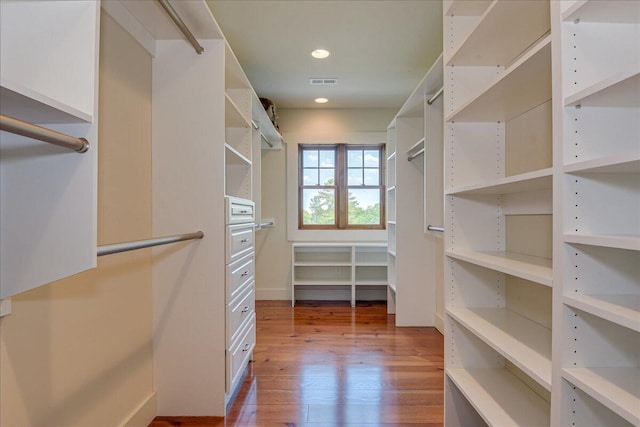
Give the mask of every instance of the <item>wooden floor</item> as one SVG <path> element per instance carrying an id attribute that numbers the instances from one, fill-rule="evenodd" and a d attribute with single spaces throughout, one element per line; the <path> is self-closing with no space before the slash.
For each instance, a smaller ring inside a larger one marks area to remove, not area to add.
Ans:
<path id="1" fill-rule="evenodd" d="M 149 427 L 188 426 L 307 426 L 311 427 L 368 426 L 443 426 L 443 336 L 434 328 L 395 328 L 393 316 L 387 315 L 385 303 L 361 303 L 353 310 L 348 303 L 298 303 L 294 309 L 286 301 L 257 301 L 257 342 L 252 363 L 226 418 L 158 417 Z"/>

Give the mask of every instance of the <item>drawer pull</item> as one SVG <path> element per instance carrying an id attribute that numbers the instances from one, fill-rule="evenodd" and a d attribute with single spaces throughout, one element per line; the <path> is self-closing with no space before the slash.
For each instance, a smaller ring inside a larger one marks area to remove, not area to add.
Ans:
<path id="1" fill-rule="evenodd" d="M 241 214 L 245 214 L 249 212 L 246 210 L 241 210 L 240 212 Z"/>
<path id="2" fill-rule="evenodd" d="M 245 306 L 241 312 L 244 313 L 248 312 L 249 311 L 249 307 L 247 306 Z"/>
<path id="3" fill-rule="evenodd" d="M 246 272 L 241 273 L 240 277 L 244 277 L 248 276 L 248 271 L 244 271 Z"/>
<path id="4" fill-rule="evenodd" d="M 245 352 L 249 350 L 250 344 L 248 343 L 247 342 L 242 350 L 242 352 Z"/>
<path id="5" fill-rule="evenodd" d="M 247 243 L 248 241 L 248 239 L 243 239 L 239 242 L 243 243 Z"/>

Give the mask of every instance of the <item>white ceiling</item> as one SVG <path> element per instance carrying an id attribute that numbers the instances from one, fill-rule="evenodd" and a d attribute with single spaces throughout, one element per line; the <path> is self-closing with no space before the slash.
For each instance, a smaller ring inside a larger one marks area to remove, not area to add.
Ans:
<path id="1" fill-rule="evenodd" d="M 236 56 L 259 96 L 272 99 L 278 108 L 399 108 L 415 88 L 442 50 L 442 2 L 438 0 L 389 1 L 341 0 L 326 1 L 308 0 L 206 0 Z M 338 84 L 334 86 L 311 86 L 308 78 L 338 78 Z M 323 60 L 313 59 L 309 53 L 318 47 L 331 51 L 331 56 Z M 326 97 L 330 102 L 321 106 L 313 101 L 317 97 Z"/>

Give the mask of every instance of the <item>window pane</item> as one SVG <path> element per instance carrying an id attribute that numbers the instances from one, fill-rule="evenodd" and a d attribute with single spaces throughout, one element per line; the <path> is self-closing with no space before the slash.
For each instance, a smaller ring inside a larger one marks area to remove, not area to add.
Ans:
<path id="1" fill-rule="evenodd" d="M 380 191 L 377 189 L 353 189 L 349 191 L 348 216 L 348 223 L 351 225 L 360 224 L 379 225 L 381 220 L 380 213 Z"/>
<path id="2" fill-rule="evenodd" d="M 363 165 L 363 152 L 362 150 L 350 149 L 351 150 L 347 150 L 347 167 L 351 168 L 354 167 L 362 167 Z"/>
<path id="3" fill-rule="evenodd" d="M 371 185 L 378 186 L 379 184 L 379 169 L 364 169 L 364 185 Z"/>
<path id="4" fill-rule="evenodd" d="M 335 175 L 335 169 L 321 169 L 319 170 L 320 178 L 320 185 L 334 185 L 336 184 Z"/>
<path id="5" fill-rule="evenodd" d="M 318 185 L 318 169 L 312 168 L 307 168 L 303 169 L 303 185 Z"/>
<path id="6" fill-rule="evenodd" d="M 359 186 L 363 184 L 362 169 L 348 169 L 348 185 L 351 186 Z"/>
<path id="7" fill-rule="evenodd" d="M 307 168 L 310 167 L 318 167 L 318 150 L 309 150 L 305 149 L 304 151 L 303 149 L 303 167 Z"/>
<path id="8" fill-rule="evenodd" d="M 327 190 L 325 189 L 319 190 L 303 189 L 303 224 L 308 225 L 335 225 L 335 194 L 334 190 Z"/>
<path id="9" fill-rule="evenodd" d="M 380 152 L 377 150 L 365 150 L 364 153 L 364 166 L 367 167 L 379 167 L 380 161 Z"/>
<path id="10" fill-rule="evenodd" d="M 331 168 L 335 167 L 335 150 L 320 150 L 319 152 L 320 164 L 321 167 L 327 167 Z"/>

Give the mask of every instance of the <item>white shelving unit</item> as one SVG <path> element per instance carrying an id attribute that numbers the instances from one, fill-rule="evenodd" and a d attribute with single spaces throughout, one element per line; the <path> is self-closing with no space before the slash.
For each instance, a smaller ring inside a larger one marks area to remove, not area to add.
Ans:
<path id="1" fill-rule="evenodd" d="M 336 295 L 349 300 L 354 307 L 357 300 L 371 298 L 362 294 L 358 291 L 376 289 L 386 290 L 388 284 L 387 273 L 387 245 L 382 243 L 293 243 L 292 248 L 292 307 L 303 291 L 304 299 L 336 299 Z M 385 294 L 381 292 L 374 292 L 373 297 L 377 299 L 384 298 Z"/>
<path id="2" fill-rule="evenodd" d="M 453 426 L 551 425 L 552 355 L 552 300 L 553 268 L 552 253 L 553 173 L 552 150 L 550 5 L 548 1 L 456 1 L 444 1 L 444 103 L 445 281 L 445 425 Z"/>
<path id="3" fill-rule="evenodd" d="M 552 3 L 553 22 L 552 35 L 557 48 L 555 75 L 560 76 L 554 89 L 554 138 L 556 171 L 554 176 L 555 210 L 554 262 L 558 267 L 554 271 L 554 385 L 558 383 L 551 421 L 558 425 L 640 425 L 640 265 L 640 127 L 640 2 L 588 0 Z"/>
<path id="4" fill-rule="evenodd" d="M 396 314 L 396 326 L 433 326 L 438 324 L 436 287 L 442 283 L 442 269 L 437 254 L 442 252 L 442 234 L 426 231 L 427 225 L 442 226 L 442 98 L 436 95 L 442 87 L 442 56 L 434 64 L 401 108 L 387 129 L 387 200 L 389 264 L 389 278 L 388 311 Z"/>
<path id="5" fill-rule="evenodd" d="M 36 140 L 3 131 L 0 135 L 0 235 L 0 300 L 95 267 L 97 243 L 98 68 L 100 3 L 96 2 L 39 1 L 21 2 L 2 1 L 0 5 L 0 114 L 72 136 L 87 139 L 90 149 L 82 154 Z"/>

